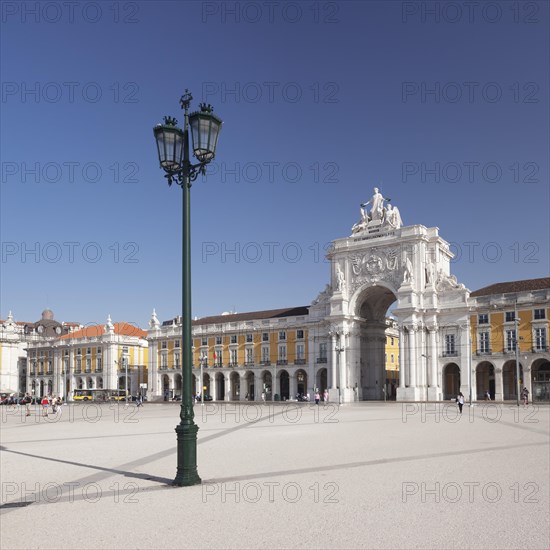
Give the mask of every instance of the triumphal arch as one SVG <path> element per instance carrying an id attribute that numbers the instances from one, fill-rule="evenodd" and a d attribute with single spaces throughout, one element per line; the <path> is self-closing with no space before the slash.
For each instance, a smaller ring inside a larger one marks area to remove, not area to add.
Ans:
<path id="1" fill-rule="evenodd" d="M 464 391 L 468 386 L 468 367 L 471 354 L 468 308 L 469 291 L 450 272 L 452 254 L 448 243 L 440 237 L 438 227 L 429 228 L 422 225 L 403 225 L 399 208 L 382 195 L 378 188 L 374 188 L 372 199 L 360 205 L 360 220 L 351 228 L 351 236 L 335 240 L 328 256 L 331 263 L 331 282 L 310 307 L 310 319 L 324 323 L 328 351 L 330 399 L 345 402 L 383 399 L 386 391 L 385 354 L 386 333 L 390 311 L 399 333 L 399 380 L 395 395 L 398 401 L 443 400 L 442 368 L 451 356 L 461 369 Z"/>

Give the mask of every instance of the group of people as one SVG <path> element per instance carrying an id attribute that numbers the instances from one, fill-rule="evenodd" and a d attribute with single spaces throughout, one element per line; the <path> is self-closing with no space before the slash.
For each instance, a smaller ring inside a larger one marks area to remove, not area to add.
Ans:
<path id="1" fill-rule="evenodd" d="M 521 399 L 523 402 L 524 407 L 528 407 L 529 394 L 529 390 L 525 386 L 521 392 Z M 461 391 L 456 398 L 456 402 L 459 409 L 461 415 L 464 403 L 464 396 Z M 488 389 L 484 395 L 486 401 L 491 401 L 491 395 Z"/>
<path id="2" fill-rule="evenodd" d="M 64 402 L 60 396 L 55 397 L 44 395 L 41 400 L 42 412 L 43 416 L 48 416 L 48 411 L 51 404 L 53 414 L 56 414 L 61 411 L 61 406 Z M 26 404 L 26 416 L 30 416 L 30 400 L 28 400 Z"/>

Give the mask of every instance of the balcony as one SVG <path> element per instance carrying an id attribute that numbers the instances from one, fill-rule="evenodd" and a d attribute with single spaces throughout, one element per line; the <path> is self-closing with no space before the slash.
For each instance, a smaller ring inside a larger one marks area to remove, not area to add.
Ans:
<path id="1" fill-rule="evenodd" d="M 74 374 L 80 374 L 82 373 L 82 369 L 80 368 L 75 368 L 74 370 Z"/>
<path id="2" fill-rule="evenodd" d="M 542 345 L 541 346 L 537 346 L 533 347 L 533 353 L 537 353 L 548 352 L 549 350 L 548 346 Z"/>
<path id="3" fill-rule="evenodd" d="M 254 361 L 245 361 L 244 366 L 247 367 L 254 367 L 255 364 Z"/>
<path id="4" fill-rule="evenodd" d="M 476 350 L 476 355 L 478 356 L 491 355 L 492 353 L 493 352 L 489 349 L 484 349 L 480 350 Z"/>
<path id="5" fill-rule="evenodd" d="M 265 366 L 269 366 L 271 363 L 271 361 L 269 360 L 262 360 L 261 362 L 260 360 L 260 365 Z"/>
<path id="6" fill-rule="evenodd" d="M 298 359 L 297 358 L 294 362 L 295 365 L 304 365 L 306 364 L 306 360 L 302 358 Z"/>
<path id="7" fill-rule="evenodd" d="M 458 352 L 455 350 L 448 350 L 442 352 L 442 357 L 456 357 L 458 356 Z"/>
<path id="8" fill-rule="evenodd" d="M 317 363 L 327 363 L 327 357 L 318 357 L 316 360 Z"/>
<path id="9" fill-rule="evenodd" d="M 278 365 L 276 366 L 284 366 L 288 365 L 288 361 L 286 360 L 277 360 L 276 364 Z"/>

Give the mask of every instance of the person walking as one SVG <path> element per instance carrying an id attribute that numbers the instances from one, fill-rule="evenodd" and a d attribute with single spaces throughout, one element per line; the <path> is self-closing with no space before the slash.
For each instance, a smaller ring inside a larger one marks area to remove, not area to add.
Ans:
<path id="1" fill-rule="evenodd" d="M 30 416 L 31 414 L 30 410 L 30 406 L 32 399 L 29 393 L 26 393 L 24 399 L 26 412 L 26 416 Z"/>
<path id="2" fill-rule="evenodd" d="M 485 400 L 487 401 L 491 401 L 491 398 L 489 390 L 488 389 L 485 393 Z"/>
<path id="3" fill-rule="evenodd" d="M 457 396 L 456 400 L 460 413 L 461 415 L 464 403 L 464 396 L 461 391 Z"/>
<path id="4" fill-rule="evenodd" d="M 323 395 L 323 399 L 326 404 L 329 400 L 329 393 L 327 389 L 325 389 Z"/>
<path id="5" fill-rule="evenodd" d="M 318 405 L 319 405 L 320 399 L 320 395 L 319 391 L 316 391 L 315 394 L 314 399 L 315 397 L 315 404 Z"/>
<path id="6" fill-rule="evenodd" d="M 49 400 L 47 396 L 45 395 L 44 395 L 41 401 L 41 403 L 43 411 L 43 416 L 48 416 L 48 412 Z"/>
<path id="7" fill-rule="evenodd" d="M 529 390 L 525 387 L 524 387 L 521 393 L 521 396 L 524 404 L 524 408 L 528 406 Z"/>

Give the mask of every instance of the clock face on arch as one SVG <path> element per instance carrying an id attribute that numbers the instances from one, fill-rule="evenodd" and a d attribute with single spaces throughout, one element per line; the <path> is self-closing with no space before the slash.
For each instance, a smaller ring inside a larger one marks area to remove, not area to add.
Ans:
<path id="1" fill-rule="evenodd" d="M 60 328 L 59 326 L 55 328 L 55 330 L 56 334 L 60 335 L 62 331 L 61 326 Z"/>
<path id="2" fill-rule="evenodd" d="M 43 325 L 39 325 L 37 328 L 37 332 L 40 334 L 43 334 L 44 332 L 44 327 Z"/>

